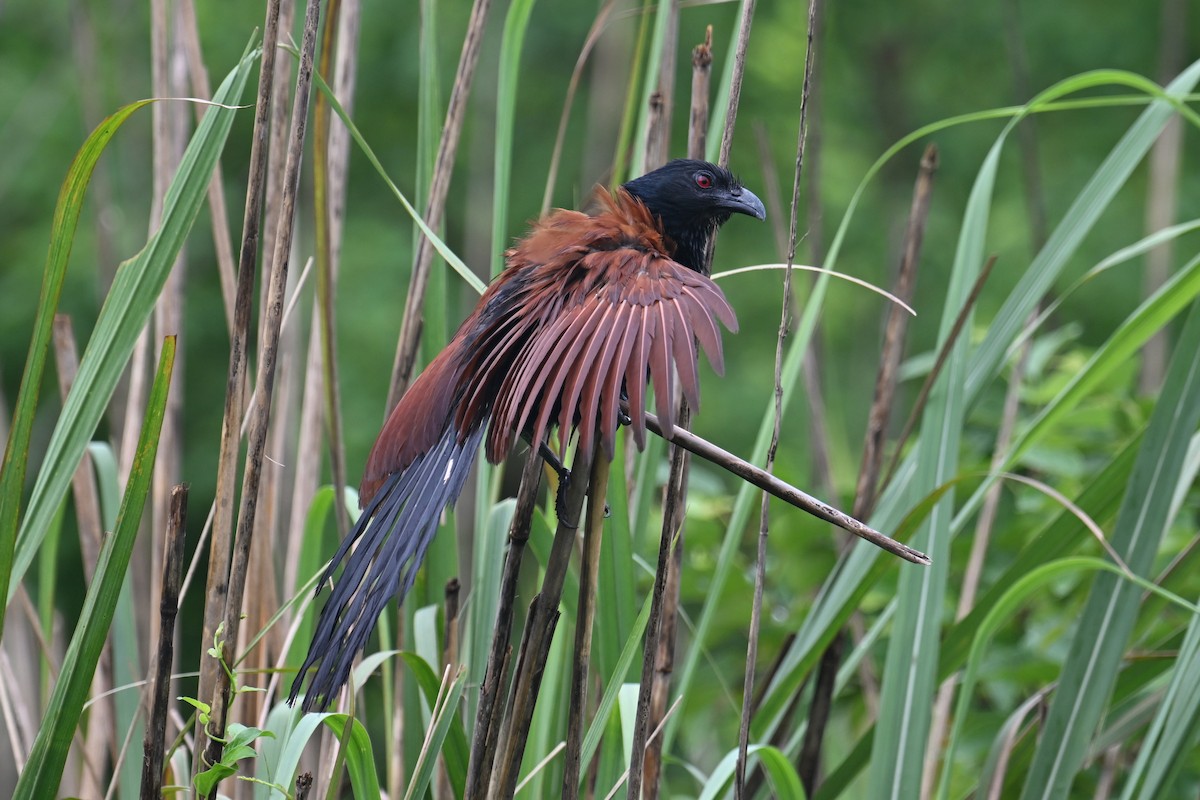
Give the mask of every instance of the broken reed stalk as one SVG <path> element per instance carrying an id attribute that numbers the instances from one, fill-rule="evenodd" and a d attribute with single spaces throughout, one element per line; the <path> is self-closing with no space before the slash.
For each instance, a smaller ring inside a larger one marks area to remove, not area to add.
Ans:
<path id="1" fill-rule="evenodd" d="M 492 0 L 474 0 L 434 164 L 424 218 L 430 229 L 436 230 L 441 224 L 453 166 L 464 120 L 467 103 L 484 36 L 486 19 Z M 433 254 L 432 243 L 421 235 L 413 265 L 398 340 L 385 413 L 389 413 L 405 392 L 413 371 L 422 328 L 424 299 L 426 293 Z"/>
<path id="2" fill-rule="evenodd" d="M 187 484 L 177 484 L 171 492 L 162 571 L 162 587 L 159 612 L 160 618 L 158 648 L 153 661 L 150 705 L 144 739 L 141 787 L 141 799 L 148 800 L 161 797 L 166 737 L 166 728 L 173 657 L 173 644 L 184 558 L 188 488 Z"/>
<path id="3" fill-rule="evenodd" d="M 915 427 L 936 381 L 949 358 L 950 352 L 953 347 L 978 299 L 995 265 L 997 257 L 993 255 L 988 258 L 956 318 L 946 341 L 938 353 L 933 367 L 921 388 L 900 435 L 897 440 L 885 479 L 880 483 L 879 492 L 894 478 L 904 446 Z"/>
<path id="4" fill-rule="evenodd" d="M 547 563 L 541 591 L 532 601 L 516 665 L 514 681 L 496 751 L 497 765 L 493 771 L 487 797 L 492 798 L 508 798 L 513 796 L 543 672 L 559 614 L 558 607 L 571 554 L 576 538 L 588 482 L 582 477 L 590 472 L 590 462 L 577 453 L 571 468 L 574 479 L 569 483 L 559 509 L 559 521 Z"/>
<path id="5" fill-rule="evenodd" d="M 860 521 L 796 488 L 756 466 L 693 433 L 676 428 L 672 436 L 664 436 L 658 417 L 647 411 L 645 417 L 647 429 L 669 441 L 749 482 L 779 499 L 817 518 L 835 525 L 907 561 L 925 566 L 930 564 L 928 556 L 877 531 Z"/>
<path id="6" fill-rule="evenodd" d="M 464 797 L 468 800 L 482 798 L 490 781 L 500 725 L 496 716 L 497 700 L 504 700 L 500 693 L 508 685 L 507 678 L 511 661 L 510 639 L 514 614 L 514 606 L 521 563 L 530 532 L 542 471 L 542 460 L 537 447 L 531 447 L 525 462 L 508 535 L 509 543 L 502 575 L 496 623 L 477 710 Z"/>
<path id="7" fill-rule="evenodd" d="M 863 453 L 852 512 L 856 518 L 869 518 L 874 511 L 878 493 L 884 443 L 895 398 L 900 360 L 903 354 L 910 317 L 897 306 L 892 306 L 887 320 L 873 400 L 869 413 Z M 822 655 L 816 674 L 813 696 L 809 706 L 808 721 L 798 763 L 798 773 L 808 795 L 814 793 L 818 785 L 822 745 L 831 710 L 834 686 L 845 648 L 847 630 L 839 631 Z M 929 212 L 933 180 L 938 164 L 938 152 L 935 144 L 930 144 L 922 156 L 914 189 L 899 268 L 893 293 L 906 303 L 911 299 Z"/>
<path id="8" fill-rule="evenodd" d="M 255 395 L 247 438 L 248 442 L 236 541 L 224 612 L 225 656 L 228 664 L 237 662 L 232 652 L 236 645 L 241 616 L 241 607 L 246 581 L 246 569 L 254 531 L 267 432 L 270 423 L 276 361 L 286 292 L 289 258 L 308 115 L 320 4 L 320 0 L 308 0 L 305 17 L 299 69 L 292 113 L 292 128 L 287 154 L 283 192 L 270 272 L 268 302 Z M 223 738 L 230 697 L 229 675 L 220 669 L 213 694 L 211 718 L 215 734 Z M 213 764 L 220 759 L 221 743 L 212 737 L 206 752 L 207 762 Z"/>
<path id="9" fill-rule="evenodd" d="M 270 0 L 267 5 L 264 36 L 250 157 L 250 162 L 237 281 L 226 393 L 218 458 L 217 477 L 201 642 L 211 643 L 224 614 L 232 539 L 233 507 L 236 491 L 237 466 L 246 389 L 247 342 L 250 337 L 255 275 L 261 228 L 266 172 L 268 117 L 270 112 L 279 26 L 280 0 Z M 221 668 L 213 658 L 201 657 L 197 698 L 211 697 Z M 196 753 L 204 751 L 205 731 L 197 721 Z M 194 772 L 202 771 L 202 759 L 196 757 Z"/>
<path id="10" fill-rule="evenodd" d="M 567 800 L 577 800 L 579 792 L 585 712 L 587 707 L 589 669 L 592 647 L 592 637 L 601 549 L 611 460 L 601 449 L 593 458 L 589 485 L 582 560 L 580 568 L 579 592 L 571 682 L 562 796 Z"/>
<path id="11" fill-rule="evenodd" d="M 807 131 L 807 116 L 815 47 L 814 34 L 817 0 L 809 0 L 808 5 L 806 54 L 802 87 L 794 174 L 790 208 L 789 241 L 782 293 L 780 322 L 777 334 L 773 381 L 773 428 L 766 456 L 765 471 L 769 474 L 773 468 L 780 440 L 782 420 L 784 341 L 791 327 L 792 271 L 797 247 L 800 191 Z M 766 548 L 769 529 L 769 494 L 764 490 L 761 500 L 760 520 L 755 567 L 755 577 L 748 635 L 738 747 L 734 784 L 735 797 L 741 800 L 745 795 L 749 734 L 753 703 L 755 671 L 761 623 L 761 614 L 765 575 Z"/>

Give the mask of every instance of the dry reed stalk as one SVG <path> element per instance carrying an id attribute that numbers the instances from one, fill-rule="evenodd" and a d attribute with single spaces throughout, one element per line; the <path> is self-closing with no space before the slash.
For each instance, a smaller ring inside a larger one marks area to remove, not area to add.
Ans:
<path id="1" fill-rule="evenodd" d="M 89 711 L 83 743 L 85 749 L 84 762 L 90 764 L 102 764 L 108 756 L 113 754 L 111 744 L 116 737 L 113 698 L 108 694 L 112 687 L 112 638 L 106 641 L 95 671 L 91 688 L 92 697 L 96 698 Z M 72 478 L 81 559 L 85 580 L 91 584 L 102 544 L 103 527 L 98 488 L 91 457 L 85 452 Z M 77 373 L 79 360 L 71 319 L 68 315 L 55 315 L 53 323 L 53 347 L 59 380 L 60 398 L 65 402 Z M 85 770 L 81 777 L 80 796 L 99 796 L 101 789 L 91 770 Z"/>
<path id="2" fill-rule="evenodd" d="M 234 506 L 236 495 L 237 462 L 246 394 L 247 351 L 252 311 L 255 267 L 257 263 L 266 172 L 268 121 L 272 100 L 280 16 L 280 0 L 270 0 L 267 5 L 263 48 L 250 157 L 250 165 L 239 259 L 233 331 L 219 454 L 208 570 L 205 591 L 205 607 L 201 641 L 207 646 L 213 639 L 224 615 L 227 595 Z M 203 657 L 200 664 L 197 698 L 212 698 L 220 667 L 214 659 Z M 195 753 L 204 752 L 206 733 L 198 723 L 195 738 Z M 202 771 L 202 759 L 195 758 L 195 772 Z"/>
<path id="3" fill-rule="evenodd" d="M 814 59 L 816 0 L 808 0 L 807 42 L 790 210 L 789 243 L 783 285 L 781 316 L 776 342 L 773 388 L 774 403 L 772 432 L 766 456 L 765 471 L 769 473 L 773 468 L 781 434 L 782 416 L 784 341 L 791 327 L 792 273 L 798 242 L 799 205 L 808 121 L 808 105 Z M 745 796 L 749 733 L 753 702 L 755 673 L 761 624 L 762 601 L 765 579 L 767 538 L 769 533 L 769 494 L 764 492 L 761 499 L 760 520 L 755 567 L 755 575 L 744 678 L 742 711 L 739 729 L 738 754 L 735 770 L 734 793 L 739 800 Z"/>
<path id="4" fill-rule="evenodd" d="M 452 171 L 465 115 L 466 105 L 482 45 L 486 22 L 492 0 L 474 0 L 435 161 L 424 218 L 430 228 L 436 230 L 441 224 Z M 432 245 L 426 237 L 421 236 L 413 265 L 398 341 L 385 414 L 393 408 L 406 389 L 414 368 L 422 326 L 422 311 L 433 254 Z"/>
<path id="5" fill-rule="evenodd" d="M 576 800 L 579 795 L 584 724 L 588 701 L 588 682 L 601 546 L 611 461 L 602 450 L 593 459 L 589 484 L 582 560 L 580 570 L 579 593 L 570 689 L 565 762 L 562 795 L 567 800 Z"/>
<path id="6" fill-rule="evenodd" d="M 237 530 L 224 613 L 224 635 L 226 643 L 236 643 L 240 627 L 242 602 L 247 575 L 246 570 L 254 531 L 267 432 L 270 422 L 276 362 L 285 296 L 296 202 L 307 122 L 320 4 L 319 0 L 309 0 L 306 10 L 298 76 L 293 108 L 283 192 L 269 278 L 269 299 L 261 349 L 261 357 L 247 438 L 248 444 Z M 222 670 L 218 675 L 213 694 L 211 718 L 214 730 L 221 737 L 224 733 L 230 697 L 229 676 Z M 206 753 L 208 764 L 215 763 L 220 757 L 220 741 L 211 738 Z M 230 646 L 228 662 L 234 663 Z"/>
<path id="7" fill-rule="evenodd" d="M 664 501 L 666 509 L 671 509 L 670 529 L 665 523 L 661 533 L 665 541 L 671 541 L 671 553 L 665 564 L 667 572 L 662 588 L 661 607 L 656 635 L 652 671 L 643 663 L 643 679 L 648 673 L 649 695 L 647 708 L 646 727 L 651 730 L 658 728 L 664 721 L 674 668 L 674 648 L 679 611 L 679 589 L 683 571 L 684 515 L 683 510 L 666 503 L 668 498 L 675 498 L 681 506 L 688 494 L 689 459 L 685 452 L 672 453 Z M 691 102 L 688 131 L 688 158 L 703 158 L 708 130 L 709 90 L 713 69 L 713 26 L 709 25 L 704 34 L 704 41 L 691 50 Z M 648 800 L 658 799 L 662 762 L 662 738 L 648 738 L 643 752 L 642 783 Z M 691 408 L 677 396 L 676 418 L 680 428 L 691 430 Z M 646 653 L 648 662 L 650 651 L 648 647 Z"/>
<path id="8" fill-rule="evenodd" d="M 559 615 L 558 606 L 577 532 L 588 483 L 582 476 L 589 474 L 590 462 L 577 453 L 571 468 L 574 479 L 568 485 L 559 509 L 559 521 L 547 563 L 541 591 L 532 602 L 514 672 L 514 684 L 497 744 L 496 756 L 498 763 L 492 773 L 488 794 L 489 798 L 507 798 L 513 796 L 546 661 Z"/>

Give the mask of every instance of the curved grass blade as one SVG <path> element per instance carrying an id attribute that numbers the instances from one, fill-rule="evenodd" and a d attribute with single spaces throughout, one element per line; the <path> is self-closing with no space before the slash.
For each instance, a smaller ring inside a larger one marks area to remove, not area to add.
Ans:
<path id="1" fill-rule="evenodd" d="M 144 421 L 126 489 L 113 533 L 106 539 L 74 633 L 27 764 L 21 775 L 14 793 L 14 800 L 29 800 L 57 795 L 72 738 L 79 721 L 99 658 L 111 626 L 149 491 L 174 361 L 176 339 L 171 335 L 164 340 L 158 370 L 150 393 Z"/>
<path id="2" fill-rule="evenodd" d="M 161 225 L 138 255 L 119 266 L 80 364 L 78 374 L 53 433 L 19 533 L 6 601 L 10 602 L 16 584 L 22 579 L 45 535 L 50 518 L 65 495 L 73 473 L 106 408 L 141 331 L 149 317 L 177 255 L 199 211 L 235 114 L 234 104 L 240 96 L 257 54 L 248 48 L 236 68 L 226 77 L 184 154 L 164 200 Z M 2 493 L 0 503 L 13 502 L 6 491 Z M 52 258 L 56 247 L 69 247 L 69 242 L 52 244 Z M 3 512 L 15 518 L 15 510 Z"/>

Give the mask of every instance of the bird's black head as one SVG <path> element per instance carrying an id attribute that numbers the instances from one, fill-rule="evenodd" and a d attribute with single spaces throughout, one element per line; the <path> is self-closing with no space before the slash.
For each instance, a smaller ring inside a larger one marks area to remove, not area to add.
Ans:
<path id="1" fill-rule="evenodd" d="M 743 187 L 736 177 L 727 170 L 705 161 L 677 159 L 624 185 L 625 189 L 644 203 L 661 222 L 663 232 L 675 242 L 677 249 L 675 257 L 680 264 L 701 272 L 705 264 L 705 250 L 708 237 L 735 213 L 742 213 L 761 220 L 767 216 L 762 201 L 751 191 Z"/>

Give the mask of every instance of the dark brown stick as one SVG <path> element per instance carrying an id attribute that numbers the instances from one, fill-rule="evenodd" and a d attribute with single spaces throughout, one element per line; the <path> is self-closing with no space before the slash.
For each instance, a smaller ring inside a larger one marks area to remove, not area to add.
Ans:
<path id="1" fill-rule="evenodd" d="M 645 416 L 647 428 L 657 435 L 722 468 L 795 507 L 825 521 L 835 525 L 907 561 L 925 566 L 930 564 L 928 556 L 873 529 L 856 519 L 796 488 L 750 463 L 693 433 L 676 428 L 674 437 L 664 437 L 658 418 L 648 411 Z"/>
<path id="2" fill-rule="evenodd" d="M 254 401 L 251 413 L 246 460 L 233 561 L 230 571 L 223 621 L 227 663 L 236 662 L 232 654 L 240 627 L 242 602 L 246 580 L 246 571 L 255 525 L 266 438 L 270 420 L 279 337 L 285 300 L 290 250 L 309 107 L 320 4 L 320 0 L 308 0 L 305 18 L 297 83 L 292 112 L 292 128 L 286 163 L 283 194 L 270 274 L 267 310 Z M 229 675 L 222 669 L 218 673 L 212 701 L 211 723 L 214 731 L 223 738 L 230 697 Z M 216 739 L 210 739 L 206 754 L 209 765 L 220 759 L 221 745 Z"/>
<path id="3" fill-rule="evenodd" d="M 884 442 L 895 396 L 898 369 L 904 346 L 909 318 L 898 306 L 893 306 L 887 321 L 873 402 L 869 414 L 863 453 L 852 512 L 856 518 L 867 518 L 873 513 L 877 497 Z M 809 718 L 798 764 L 798 772 L 807 793 L 815 793 L 819 779 L 821 749 L 832 705 L 832 693 L 845 648 L 846 630 L 841 630 L 823 653 L 816 675 L 813 697 L 809 707 Z M 903 253 L 893 294 L 906 302 L 911 298 L 915 276 L 929 210 L 933 176 L 937 166 L 937 148 L 931 144 L 927 148 L 921 160 L 905 236 Z"/>
<path id="4" fill-rule="evenodd" d="M 151 704 L 145 732 L 141 792 L 141 800 L 156 800 L 161 797 L 166 739 L 166 727 L 173 656 L 173 641 L 179 601 L 186 534 L 186 519 L 188 487 L 185 483 L 172 487 L 162 570 L 162 585 L 158 647 L 154 662 Z"/>
<path id="5" fill-rule="evenodd" d="M 542 469 L 542 459 L 536 447 L 531 447 L 524 466 L 508 535 L 509 545 L 505 560 L 493 639 L 482 686 L 476 717 L 466 787 L 463 797 L 472 800 L 483 797 L 490 782 L 493 761 L 499 733 L 500 723 L 495 714 L 498 699 L 502 701 L 501 691 L 507 684 L 508 665 L 512 662 L 510 642 L 517 585 L 522 559 L 529 535 L 537 499 Z"/>
<path id="6" fill-rule="evenodd" d="M 580 571 L 579 592 L 571 683 L 562 796 L 567 800 L 577 800 L 579 792 L 584 724 L 597 588 L 607 489 L 611 462 L 602 451 L 593 458 L 589 489 L 582 561 Z"/>

